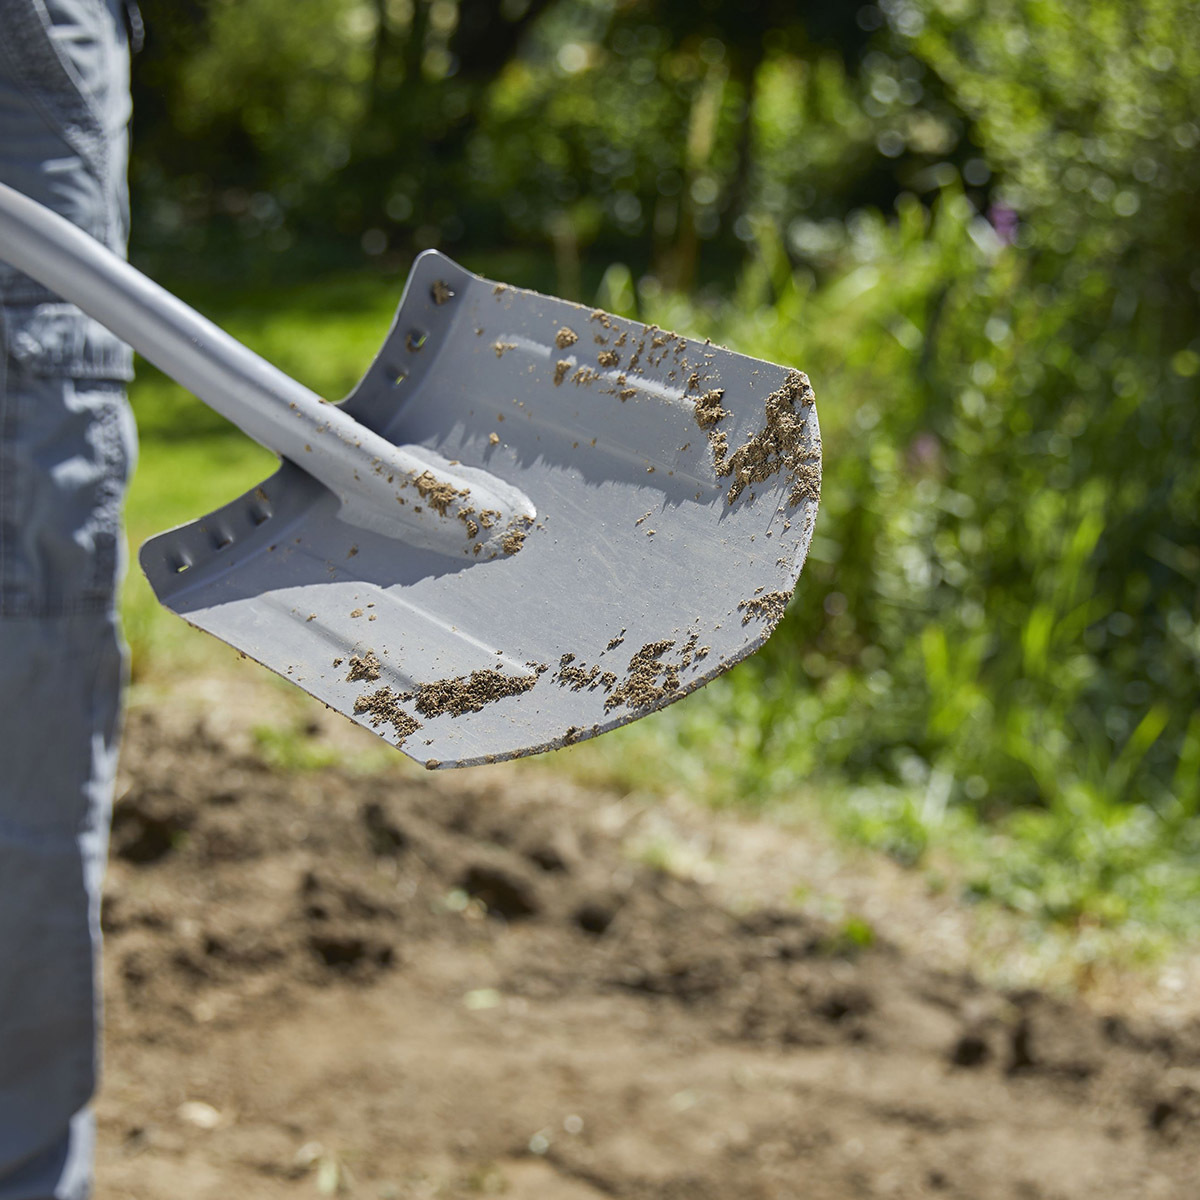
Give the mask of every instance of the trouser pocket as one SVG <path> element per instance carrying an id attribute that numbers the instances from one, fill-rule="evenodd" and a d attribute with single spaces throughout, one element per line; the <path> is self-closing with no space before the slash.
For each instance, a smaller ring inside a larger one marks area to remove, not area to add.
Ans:
<path id="1" fill-rule="evenodd" d="M 9 358 L 0 365 L 0 616 L 49 616 L 111 611 L 124 562 L 121 506 L 136 457 L 136 430 L 121 381 L 31 374 Z"/>

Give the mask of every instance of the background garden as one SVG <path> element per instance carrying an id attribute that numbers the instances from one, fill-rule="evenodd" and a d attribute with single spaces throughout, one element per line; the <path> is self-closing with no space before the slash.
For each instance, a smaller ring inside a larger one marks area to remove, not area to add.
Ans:
<path id="1" fill-rule="evenodd" d="M 1123 930 L 1143 949 L 1194 933 L 1200 908 L 1200 206 L 1200 8 L 1186 0 L 897 0 L 866 6 L 759 0 L 142 0 L 147 42 L 135 63 L 134 260 L 319 393 L 343 396 L 381 341 L 413 253 L 435 245 L 481 274 L 600 305 L 808 371 L 816 390 L 825 440 L 825 492 L 812 553 L 788 617 L 762 653 L 685 703 L 554 761 L 624 786 L 680 790 L 717 805 L 814 804 L 844 831 L 940 878 L 943 863 L 969 897 L 994 900 L 1060 931 Z M 129 518 L 136 539 L 226 501 L 269 470 L 270 457 L 143 364 L 134 392 L 143 448 Z M 131 576 L 125 601 L 136 683 L 222 652 L 155 607 L 143 582 Z"/>

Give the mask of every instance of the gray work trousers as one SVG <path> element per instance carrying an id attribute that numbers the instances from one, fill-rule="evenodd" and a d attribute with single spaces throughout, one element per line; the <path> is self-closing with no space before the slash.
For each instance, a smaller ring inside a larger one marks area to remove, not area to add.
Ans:
<path id="1" fill-rule="evenodd" d="M 93 1132 L 89 1106 L 97 1081 L 99 906 L 118 739 L 120 690 L 126 664 L 113 603 L 124 560 L 120 507 L 135 454 L 135 432 L 123 389 L 131 374 L 130 352 L 101 326 L 0 262 L 0 1200 L 80 1200 L 90 1194 Z M 114 249 L 124 252 L 127 221 L 125 178 L 129 114 L 128 51 L 121 0 L 0 0 L 0 179 L 67 217 Z"/>

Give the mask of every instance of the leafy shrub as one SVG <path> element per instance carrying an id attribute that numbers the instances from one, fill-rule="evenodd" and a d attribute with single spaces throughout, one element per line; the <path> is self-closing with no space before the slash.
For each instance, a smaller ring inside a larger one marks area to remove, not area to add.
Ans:
<path id="1" fill-rule="evenodd" d="M 1071 0 L 946 0 L 943 4 L 891 6 L 895 42 L 936 69 L 954 98 L 975 116 L 980 153 L 994 176 L 990 220 L 976 212 L 950 177 L 930 215 L 914 198 L 900 201 L 897 221 L 858 212 L 821 245 L 820 282 L 792 265 L 765 225 L 737 302 L 721 313 L 725 338 L 743 348 L 807 367 L 826 428 L 826 489 L 810 562 L 791 615 L 748 671 L 756 694 L 763 783 L 815 777 L 869 787 L 853 795 L 849 818 L 912 858 L 947 806 L 965 806 L 987 819 L 1027 812 L 1007 825 L 1041 850 L 1007 874 L 999 861 L 989 890 L 1003 895 L 1031 887 L 1031 867 L 1075 881 L 1047 888 L 1046 907 L 1057 915 L 1128 910 L 1109 903 L 1125 873 L 1149 871 L 1166 846 L 1181 862 L 1200 851 L 1200 460 L 1199 226 L 1193 201 L 1200 185 L 1200 23 L 1191 4 L 1173 0 L 1138 7 Z"/>

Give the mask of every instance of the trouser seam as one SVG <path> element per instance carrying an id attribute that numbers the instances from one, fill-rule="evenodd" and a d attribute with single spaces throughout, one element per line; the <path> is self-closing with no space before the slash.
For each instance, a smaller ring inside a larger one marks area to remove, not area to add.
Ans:
<path id="1" fill-rule="evenodd" d="M 7 544 L 10 525 L 10 494 L 16 485 L 12 477 L 16 465 L 9 460 L 12 456 L 10 448 L 17 444 L 17 425 L 15 411 L 17 399 L 9 390 L 9 367 L 7 355 L 0 351 L 0 616 L 7 611 L 8 594 L 15 585 L 9 577 L 10 550 Z M 0 348 L 6 344 L 5 313 L 0 306 Z"/>

